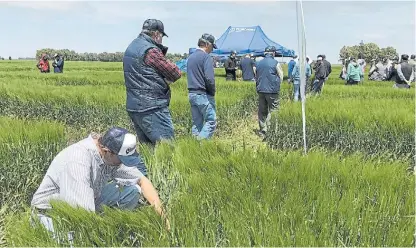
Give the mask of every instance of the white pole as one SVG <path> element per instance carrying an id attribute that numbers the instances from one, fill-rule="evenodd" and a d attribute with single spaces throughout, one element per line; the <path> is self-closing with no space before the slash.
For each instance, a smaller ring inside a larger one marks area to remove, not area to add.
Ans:
<path id="1" fill-rule="evenodd" d="M 305 111 L 306 98 L 305 93 L 306 95 L 306 69 L 305 65 L 306 61 L 306 40 L 304 20 L 302 0 L 297 0 L 297 20 L 298 42 L 299 57 L 300 77 L 300 91 L 302 103 L 302 114 L 303 130 L 304 150 L 305 156 L 307 153 L 306 130 L 306 115 Z"/>

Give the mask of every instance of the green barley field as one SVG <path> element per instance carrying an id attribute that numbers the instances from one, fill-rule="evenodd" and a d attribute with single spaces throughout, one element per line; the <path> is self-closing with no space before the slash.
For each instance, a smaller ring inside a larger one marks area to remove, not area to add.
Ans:
<path id="1" fill-rule="evenodd" d="M 131 212 L 108 209 L 99 214 L 90 213 L 56 202 L 51 214 L 60 237 L 59 243 L 40 227 L 29 224 L 31 198 L 54 156 L 64 147 L 85 137 L 92 131 L 103 132 L 114 124 L 134 131 L 125 109 L 125 91 L 121 63 L 101 62 L 66 62 L 64 74 L 40 74 L 36 68 L 36 61 L 1 61 L 0 69 L 0 246 L 68 246 L 67 233 L 74 230 L 74 246 L 395 246 L 406 247 L 415 246 L 415 184 L 413 171 L 415 155 L 415 90 L 392 89 L 393 82 L 368 82 L 355 86 L 345 86 L 338 77 L 341 67 L 334 66 L 333 72 L 324 87 L 322 95 L 308 97 L 306 104 L 308 155 L 303 154 L 301 103 L 291 101 L 291 86 L 284 82 L 281 87 L 280 109 L 273 114 L 271 130 L 264 141 L 256 136 L 257 118 L 255 84 L 246 82 L 226 82 L 223 69 L 216 70 L 218 130 L 210 141 L 197 142 L 190 136 L 191 116 L 187 93 L 186 74 L 172 86 L 171 110 L 176 136 L 173 144 L 162 143 L 153 150 L 140 144 L 139 150 L 149 169 L 149 177 L 156 187 L 167 209 L 171 225 L 171 232 L 166 231 L 160 219 L 148 205 Z"/>

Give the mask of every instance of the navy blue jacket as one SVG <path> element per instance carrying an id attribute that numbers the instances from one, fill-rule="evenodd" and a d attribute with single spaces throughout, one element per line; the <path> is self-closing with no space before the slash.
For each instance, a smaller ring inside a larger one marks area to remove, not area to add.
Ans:
<path id="1" fill-rule="evenodd" d="M 257 63 L 256 72 L 256 89 L 258 93 L 280 93 L 280 86 L 281 80 L 278 75 L 277 69 L 276 69 L 278 62 L 271 55 L 267 54 L 264 59 L 263 59 Z"/>
<path id="2" fill-rule="evenodd" d="M 169 106 L 171 97 L 171 91 L 169 86 L 162 75 L 161 75 L 152 67 L 145 64 L 144 59 L 148 49 L 155 48 L 161 49 L 161 45 L 153 41 L 148 35 L 141 33 L 137 38 L 132 41 L 125 51 L 123 59 L 123 67 L 127 98 L 126 101 L 126 107 L 127 111 L 136 112 L 144 112 L 152 110 L 155 110 Z"/>
<path id="3" fill-rule="evenodd" d="M 240 67 L 242 71 L 242 79 L 246 81 L 251 80 L 255 78 L 254 69 L 253 67 L 255 67 L 255 62 L 250 58 L 245 57 L 241 62 Z"/>
<path id="4" fill-rule="evenodd" d="M 200 49 L 198 49 L 190 55 L 187 61 L 187 73 L 188 89 L 190 93 L 198 93 L 207 94 L 215 97 L 215 78 L 214 73 L 213 60 L 211 56 Z"/>
<path id="5" fill-rule="evenodd" d="M 54 69 L 54 73 L 63 73 L 64 62 L 63 58 L 59 58 L 56 63 Z"/>

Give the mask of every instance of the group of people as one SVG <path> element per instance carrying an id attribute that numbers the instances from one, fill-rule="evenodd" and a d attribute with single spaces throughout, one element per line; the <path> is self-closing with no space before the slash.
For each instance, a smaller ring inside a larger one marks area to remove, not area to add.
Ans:
<path id="1" fill-rule="evenodd" d="M 50 73 L 50 69 L 49 56 L 46 54 L 42 54 L 41 57 L 36 65 L 40 72 L 43 73 Z M 63 73 L 64 63 L 64 61 L 63 56 L 59 55 L 60 54 L 55 54 L 54 57 L 54 62 L 53 60 L 52 65 L 54 68 L 54 73 Z"/>
<path id="2" fill-rule="evenodd" d="M 392 81 L 396 83 L 392 87 L 399 88 L 410 88 L 411 82 L 415 82 L 416 76 L 416 64 L 415 55 L 408 56 L 407 54 L 401 54 L 401 60 L 395 58 L 391 60 L 387 58 L 383 58 L 379 60 L 373 58 L 368 74 L 368 80 L 373 81 Z M 362 55 L 360 53 L 357 60 L 353 57 L 346 59 L 343 64 L 343 68 L 339 77 L 346 80 L 346 84 L 357 84 L 362 81 L 363 81 L 365 73 L 366 63 Z"/>

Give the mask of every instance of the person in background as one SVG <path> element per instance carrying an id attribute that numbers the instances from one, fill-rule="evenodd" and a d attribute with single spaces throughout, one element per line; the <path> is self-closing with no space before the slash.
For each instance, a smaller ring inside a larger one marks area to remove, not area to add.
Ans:
<path id="1" fill-rule="evenodd" d="M 57 54 L 55 54 L 54 57 L 54 63 L 53 61 L 52 65 L 54 68 L 54 73 L 63 73 L 64 61 L 63 57 L 61 55 Z"/>
<path id="2" fill-rule="evenodd" d="M 396 77 L 396 84 L 393 86 L 396 88 L 410 88 L 411 82 L 413 81 L 415 73 L 413 69 L 412 65 L 409 64 L 409 57 L 406 53 L 401 56 L 401 63 L 397 65 L 397 71 L 398 77 Z"/>
<path id="3" fill-rule="evenodd" d="M 326 60 L 326 55 L 324 54 L 321 55 L 322 59 L 323 64 L 324 63 L 326 70 L 326 77 L 324 81 L 324 84 L 328 79 L 329 75 L 332 73 L 332 69 L 331 64 L 330 62 Z"/>
<path id="4" fill-rule="evenodd" d="M 362 54 L 361 53 L 358 56 L 358 58 L 357 62 L 359 65 L 361 69 L 362 73 L 361 72 L 361 77 L 360 81 L 362 82 L 364 80 L 364 76 L 365 72 L 366 62 Z"/>
<path id="5" fill-rule="evenodd" d="M 170 85 L 181 78 L 181 73 L 179 68 L 165 57 L 168 49 L 169 48 L 162 45 L 163 36 L 167 36 L 164 30 L 164 25 L 160 20 L 152 19 L 147 19 L 143 24 L 141 33 L 128 46 L 124 54 L 123 61 L 123 65 L 126 93 L 126 110 L 134 125 L 139 141 L 150 145 L 154 147 L 156 143 L 162 140 L 170 140 L 174 138 L 174 128 L 169 108 L 171 97 L 171 92 Z"/>
<path id="6" fill-rule="evenodd" d="M 294 68 L 296 64 L 297 55 L 294 55 L 288 63 L 288 82 L 290 83 L 292 80 L 292 73 Z"/>
<path id="7" fill-rule="evenodd" d="M 283 71 L 278 61 L 274 59 L 276 51 L 276 48 L 273 46 L 269 46 L 265 48 L 265 58 L 258 62 L 256 69 L 256 90 L 258 94 L 258 113 L 259 131 L 258 135 L 264 139 L 266 136 L 267 130 L 270 125 L 271 112 L 278 110 L 279 104 L 280 86 L 283 79 Z"/>
<path id="8" fill-rule="evenodd" d="M 240 68 L 242 72 L 242 77 L 243 81 L 255 81 L 255 72 L 256 68 L 255 61 L 251 58 L 250 54 L 246 54 L 244 58 L 242 60 L 240 66 Z"/>
<path id="9" fill-rule="evenodd" d="M 320 94 L 322 89 L 323 84 L 326 77 L 327 70 L 324 63 L 323 64 L 323 60 L 321 56 L 318 56 L 317 59 L 316 63 L 314 67 L 315 75 L 312 92 L 314 94 Z"/>
<path id="10" fill-rule="evenodd" d="M 350 62 L 348 65 L 347 73 L 346 78 L 346 85 L 354 85 L 358 84 L 361 80 L 363 74 L 362 71 L 361 66 L 359 65 L 354 57 L 353 56 L 350 60 Z"/>
<path id="11" fill-rule="evenodd" d="M 375 66 L 370 69 L 369 76 L 369 80 L 380 81 L 385 81 L 387 77 L 386 78 L 388 60 L 386 59 L 388 58 L 383 58 L 382 60 L 375 64 Z"/>
<path id="12" fill-rule="evenodd" d="M 397 58 L 393 59 L 392 65 L 387 74 L 387 78 L 386 79 L 387 81 L 391 81 L 396 82 L 398 77 L 397 68 L 397 66 L 399 63 Z"/>
<path id="13" fill-rule="evenodd" d="M 413 53 L 410 57 L 409 63 L 413 68 L 414 73 L 416 74 L 416 55 L 414 54 Z M 413 82 L 416 82 L 416 75 L 414 75 L 413 78 Z"/>
<path id="14" fill-rule="evenodd" d="M 226 77 L 226 81 L 236 81 L 236 70 L 238 69 L 237 65 L 236 56 L 236 51 L 232 51 L 229 57 L 225 63 L 224 68 L 225 66 Z"/>
<path id="15" fill-rule="evenodd" d="M 42 54 L 42 55 L 36 66 L 38 66 L 37 67 L 41 73 L 50 73 L 50 66 L 49 59 L 47 54 Z"/>
<path id="16" fill-rule="evenodd" d="M 297 61 L 295 66 L 292 72 L 292 76 L 294 88 L 294 101 L 299 101 L 301 92 L 300 91 L 301 78 L 300 75 L 300 63 L 301 62 Z M 308 58 L 306 58 L 305 69 L 305 79 L 306 77 L 305 92 L 306 90 L 306 86 L 311 75 L 311 71 Z"/>
<path id="17" fill-rule="evenodd" d="M 210 34 L 204 33 L 198 41 L 198 47 L 196 51 L 189 56 L 187 63 L 187 78 L 189 95 L 188 95 L 191 108 L 192 120 L 192 135 L 196 137 L 198 140 L 211 138 L 216 128 L 216 124 L 215 81 L 214 70 L 212 66 L 212 58 L 209 54 L 217 47 L 215 43 L 215 38 Z"/>

